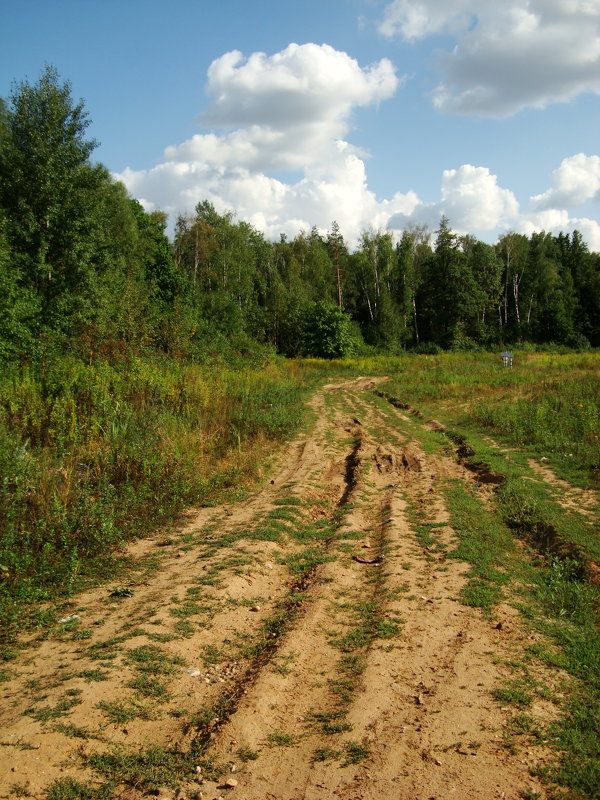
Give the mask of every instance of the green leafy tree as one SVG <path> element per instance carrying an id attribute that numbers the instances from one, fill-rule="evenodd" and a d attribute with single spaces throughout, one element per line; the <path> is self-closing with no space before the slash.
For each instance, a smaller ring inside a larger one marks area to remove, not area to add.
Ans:
<path id="1" fill-rule="evenodd" d="M 417 307 L 417 296 L 424 279 L 424 266 L 431 257 L 431 249 L 429 245 L 430 235 L 427 226 L 414 226 L 404 230 L 401 239 L 396 248 L 396 255 L 398 267 L 398 277 L 397 296 L 398 310 L 402 318 L 404 331 L 402 337 L 403 341 L 412 341 L 415 345 L 419 345 L 419 333 Z"/>
<path id="2" fill-rule="evenodd" d="M 572 284 L 572 292 L 574 297 L 573 310 L 573 320 L 574 328 L 573 341 L 585 344 L 585 340 L 595 347 L 600 346 L 600 254 L 590 252 L 579 231 L 575 230 L 570 237 L 562 233 L 556 238 L 561 254 L 561 262 L 563 271 L 568 270 Z"/>
<path id="3" fill-rule="evenodd" d="M 335 304 L 324 302 L 312 304 L 306 309 L 303 321 L 303 331 L 302 350 L 304 355 L 313 357 L 330 359 L 348 357 L 354 355 L 359 346 L 359 339 L 354 328 L 350 317 Z"/>
<path id="4" fill-rule="evenodd" d="M 424 338 L 444 347 L 457 347 L 473 346 L 473 324 L 477 317 L 477 312 L 482 303 L 481 292 L 476 282 L 471 265 L 465 255 L 460 238 L 450 229 L 449 220 L 443 215 L 437 234 L 434 252 L 427 265 L 427 272 L 420 297 L 422 328 L 427 334 Z"/>
<path id="5" fill-rule="evenodd" d="M 331 229 L 327 236 L 326 245 L 330 259 L 334 268 L 336 289 L 337 291 L 337 302 L 339 307 L 343 309 L 343 284 L 345 272 L 345 267 L 348 254 L 348 251 L 337 221 L 333 221 Z"/>
<path id="6" fill-rule="evenodd" d="M 30 357 L 35 354 L 35 341 L 31 332 L 31 323 L 39 311 L 37 299 L 33 293 L 21 287 L 18 273 L 13 267 L 13 258 L 8 243 L 5 230 L 6 223 L 0 211 L 0 362 L 5 362 L 13 360 L 19 356 Z"/>
<path id="7" fill-rule="evenodd" d="M 481 344 L 488 344 L 498 339 L 499 320 L 498 315 L 498 307 L 502 290 L 502 263 L 493 247 L 470 236 L 463 236 L 462 241 L 462 247 L 467 263 L 467 268 L 473 276 L 478 289 L 477 295 L 479 303 L 476 317 L 471 319 L 470 332 L 471 336 Z"/>
<path id="8" fill-rule="evenodd" d="M 495 250 L 503 263 L 503 293 L 500 301 L 499 316 L 502 330 L 501 338 L 514 339 L 520 338 L 522 332 L 523 304 L 521 287 L 528 265 L 529 241 L 525 235 L 510 232 L 500 238 Z"/>
<path id="9" fill-rule="evenodd" d="M 90 256 L 87 232 L 88 223 L 93 213 L 93 196 L 98 186 L 99 174 L 90 167 L 89 158 L 97 142 L 84 137 L 89 121 L 82 102 L 73 104 L 69 82 L 60 85 L 56 69 L 47 66 L 39 81 L 34 85 L 24 82 L 13 88 L 7 113 L 7 134 L 1 139 L 0 162 L 0 205 L 5 211 L 7 219 L 7 236 L 25 286 L 35 291 L 40 299 L 41 323 L 51 328 L 65 326 L 74 304 L 69 301 L 85 282 Z"/>

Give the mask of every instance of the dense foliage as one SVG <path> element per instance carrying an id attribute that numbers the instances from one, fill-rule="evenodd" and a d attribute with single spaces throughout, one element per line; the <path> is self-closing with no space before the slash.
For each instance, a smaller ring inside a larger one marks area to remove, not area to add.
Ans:
<path id="1" fill-rule="evenodd" d="M 0 360 L 37 363 L 67 349 L 86 358 L 148 348 L 194 359 L 230 347 L 245 349 L 258 342 L 284 354 L 334 357 L 371 349 L 386 351 L 489 348 L 526 342 L 549 343 L 580 349 L 600 345 L 600 255 L 590 252 L 579 234 L 505 234 L 495 246 L 453 232 L 445 217 L 433 237 L 423 228 L 407 228 L 397 244 L 389 231 L 365 231 L 355 252 L 349 252 L 336 222 L 326 236 L 316 229 L 274 243 L 231 212 L 219 213 L 207 200 L 198 204 L 193 214 L 178 217 L 173 244 L 167 239 L 165 214 L 145 211 L 104 168 L 89 161 L 96 143 L 85 136 L 89 122 L 82 103 L 73 103 L 68 82 L 62 85 L 54 69 L 48 67 L 36 84 L 20 83 L 0 110 Z"/>

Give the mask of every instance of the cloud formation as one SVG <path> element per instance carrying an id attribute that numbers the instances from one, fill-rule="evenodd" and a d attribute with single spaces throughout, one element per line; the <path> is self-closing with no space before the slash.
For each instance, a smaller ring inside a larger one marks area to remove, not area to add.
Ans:
<path id="1" fill-rule="evenodd" d="M 442 172 L 439 201 L 423 202 L 412 190 L 397 193 L 389 199 L 378 199 L 368 185 L 365 163 L 366 155 L 345 140 L 354 107 L 375 104 L 392 96 L 402 82 L 387 59 L 364 68 L 346 54 L 325 45 L 292 45 L 271 57 L 259 52 L 244 60 L 239 52 L 228 53 L 213 62 L 208 73 L 207 93 L 212 100 L 199 119 L 213 129 L 165 149 L 164 158 L 151 169 L 135 171 L 127 168 L 118 176 L 147 209 L 160 208 L 170 213 L 172 222 L 178 213 L 191 213 L 198 202 L 208 199 L 218 211 L 233 210 L 271 239 L 278 239 L 282 232 L 291 237 L 314 226 L 326 231 L 336 219 L 350 246 L 356 244 L 365 228 L 400 230 L 412 223 L 424 223 L 435 230 L 442 215 L 447 215 L 454 230 L 490 239 L 506 230 L 572 230 L 577 226 L 593 249 L 600 249 L 600 225 L 584 217 L 571 219 L 567 210 L 592 198 L 600 188 L 600 156 L 579 154 L 566 158 L 551 176 L 552 188 L 530 199 L 530 209 L 523 214 L 512 191 L 499 185 L 497 178 L 484 166 L 465 164 Z M 437 21 L 413 19 L 411 30 L 452 24 L 440 2 Z"/>
<path id="2" fill-rule="evenodd" d="M 386 8 L 378 30 L 387 37 L 399 37 L 407 43 L 440 34 L 454 36 L 456 43 L 452 50 L 442 52 L 437 61 L 443 78 L 431 94 L 434 105 L 442 111 L 498 117 L 509 116 L 526 107 L 543 108 L 553 103 L 568 101 L 585 92 L 600 93 L 600 0 L 459 0 L 392 0 Z"/>
<path id="3" fill-rule="evenodd" d="M 579 231 L 591 251 L 600 253 L 600 224 L 595 220 L 584 217 L 571 217 L 566 209 L 549 209 L 545 211 L 526 213 L 518 221 L 514 229 L 529 236 L 535 232 L 544 231 L 556 235 L 560 233 L 571 233 L 575 230 Z"/>
<path id="4" fill-rule="evenodd" d="M 512 192 L 499 186 L 495 175 L 491 174 L 488 168 L 469 165 L 443 171 L 440 190 L 441 199 L 431 203 L 416 203 L 411 211 L 395 214 L 387 221 L 390 229 L 400 231 L 412 224 L 426 224 L 432 231 L 437 227 L 442 216 L 448 217 L 453 230 L 460 234 L 470 233 L 485 237 L 486 231 L 498 234 L 512 230 L 529 235 L 534 232 L 545 231 L 556 235 L 561 232 L 568 233 L 579 230 L 591 251 L 600 251 L 600 224 L 595 220 L 585 217 L 571 217 L 568 208 L 585 202 L 600 190 L 600 173 L 594 173 L 600 166 L 600 157 L 579 154 L 563 160 L 559 168 L 552 173 L 554 187 L 543 194 L 531 198 L 529 210 L 521 211 L 518 201 Z"/>
<path id="5" fill-rule="evenodd" d="M 565 207 L 576 207 L 595 197 L 600 191 L 600 157 L 596 155 L 588 156 L 582 153 L 563 159 L 559 168 L 553 171 L 552 176 L 553 187 L 542 193 L 531 198 L 532 208 L 536 211 Z"/>
<path id="6" fill-rule="evenodd" d="M 363 153 L 345 140 L 354 107 L 377 104 L 393 95 L 401 83 L 390 60 L 383 59 L 363 69 L 356 60 L 326 44 L 293 44 L 271 56 L 256 52 L 246 59 L 236 50 L 216 59 L 209 68 L 206 90 L 211 102 L 198 118 L 203 125 L 218 132 L 198 134 L 183 143 L 166 148 L 163 161 L 150 170 L 126 170 L 118 176 L 134 196 L 142 198 L 146 208 L 159 206 L 172 214 L 192 210 L 198 201 L 208 198 L 220 211 L 230 207 L 274 239 L 282 232 L 291 235 L 315 225 L 326 230 L 335 218 L 351 240 L 369 225 L 384 226 L 391 214 L 403 211 L 409 213 L 419 200 L 414 193 L 397 194 L 391 199 L 379 203 L 367 185 Z M 287 184 L 273 174 L 292 170 L 302 172 L 302 179 Z"/>
<path id="7" fill-rule="evenodd" d="M 488 168 L 466 164 L 458 168 L 443 171 L 441 185 L 441 200 L 431 203 L 420 203 L 408 214 L 398 214 L 389 219 L 389 228 L 402 230 L 409 223 L 427 224 L 431 228 L 436 228 L 443 215 L 449 218 L 452 228 L 459 233 L 474 233 L 509 227 L 518 217 L 519 205 L 513 193 L 499 186 L 495 175 L 491 174 Z"/>

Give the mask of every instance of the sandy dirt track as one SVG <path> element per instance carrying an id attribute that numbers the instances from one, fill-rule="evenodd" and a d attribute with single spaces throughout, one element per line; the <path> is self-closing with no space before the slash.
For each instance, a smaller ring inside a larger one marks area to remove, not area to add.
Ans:
<path id="1" fill-rule="evenodd" d="M 377 379 L 360 378 L 324 387 L 312 399 L 312 426 L 280 455 L 261 488 L 243 502 L 202 509 L 190 515 L 175 536 L 158 535 L 135 545 L 131 552 L 140 563 L 157 558 L 161 566 L 111 598 L 112 584 L 79 595 L 52 634 L 30 644 L 11 667 L 14 678 L 0 685 L 0 797 L 44 797 L 51 782 L 68 777 L 98 787 L 108 778 L 89 766 L 89 755 L 134 752 L 154 746 L 185 753 L 203 745 L 202 757 L 223 765 L 220 779 L 203 762 L 195 779 L 189 772 L 176 785 L 132 778 L 114 787 L 114 797 L 231 798 L 235 800 L 354 800 L 376 798 L 399 800 L 546 797 L 545 788 L 530 772 L 547 758 L 542 748 L 507 749 L 505 736 L 517 709 L 501 706 L 490 694 L 510 673 L 506 663 L 528 636 L 511 606 L 500 605 L 491 619 L 458 599 L 469 565 L 445 555 L 457 546 L 441 489 L 450 481 L 461 481 L 475 492 L 486 491 L 454 458 L 426 447 L 426 424 L 373 394 Z M 422 539 L 416 519 L 436 532 L 435 545 Z M 552 709 L 533 707 L 532 713 L 550 714 Z"/>

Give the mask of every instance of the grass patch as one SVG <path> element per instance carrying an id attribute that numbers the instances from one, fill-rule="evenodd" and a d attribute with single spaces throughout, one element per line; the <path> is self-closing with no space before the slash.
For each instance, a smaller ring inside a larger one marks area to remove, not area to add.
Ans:
<path id="1" fill-rule="evenodd" d="M 68 714 L 74 707 L 82 702 L 80 696 L 67 696 L 60 699 L 55 706 L 47 706 L 40 708 L 31 707 L 22 713 L 29 716 L 37 721 L 42 723 Z"/>
<path id="2" fill-rule="evenodd" d="M 300 577 L 304 577 L 319 565 L 331 561 L 335 560 L 333 556 L 328 555 L 325 551 L 315 548 L 307 548 L 297 553 L 293 553 L 282 559 L 280 562 L 286 564 L 291 573 Z"/>
<path id="3" fill-rule="evenodd" d="M 126 662 L 133 665 L 139 672 L 150 674 L 165 675 L 172 674 L 176 671 L 176 667 L 185 666 L 185 661 L 179 657 L 169 656 L 163 651 L 155 645 L 144 645 L 130 650 L 129 650 L 125 658 Z"/>
<path id="4" fill-rule="evenodd" d="M 238 756 L 244 763 L 258 759 L 259 755 L 258 751 L 248 746 L 241 746 L 237 751 Z"/>
<path id="5" fill-rule="evenodd" d="M 200 766 L 206 779 L 218 779 L 225 771 L 209 760 L 200 758 L 197 752 L 180 753 L 160 747 L 151 747 L 138 752 L 131 752 L 123 748 L 116 748 L 107 753 L 94 753 L 87 758 L 87 765 L 114 784 L 125 784 L 133 788 L 147 792 L 155 791 L 162 786 L 174 786 L 184 780 L 192 780 L 196 775 L 196 766 Z"/>
<path id="6" fill-rule="evenodd" d="M 510 580 L 510 568 L 515 562 L 514 556 L 515 546 L 510 532 L 494 514 L 484 507 L 479 497 L 458 481 L 450 481 L 444 492 L 453 527 L 459 540 L 458 548 L 447 553 L 447 557 L 459 559 L 471 563 L 471 569 L 468 574 L 468 581 L 461 593 L 462 600 L 468 605 L 481 608 L 486 614 L 490 615 L 494 607 L 504 596 L 503 588 Z"/>
<path id="7" fill-rule="evenodd" d="M 69 777 L 64 777 L 56 780 L 47 788 L 44 796 L 44 800 L 112 800 L 114 788 L 112 785 L 106 784 L 102 787 L 95 785 L 81 782 Z"/>
<path id="8" fill-rule="evenodd" d="M 369 756 L 369 749 L 364 743 L 362 744 L 352 741 L 345 742 L 344 749 L 345 755 L 342 764 L 343 767 L 358 763 Z"/>
<path id="9" fill-rule="evenodd" d="M 339 757 L 341 751 L 326 747 L 324 748 L 319 748 L 315 750 L 312 757 L 312 761 L 317 763 L 335 759 Z"/>
<path id="10" fill-rule="evenodd" d="M 350 731 L 353 727 L 344 719 L 346 711 L 338 710 L 328 712 L 313 712 L 308 715 L 308 720 L 311 725 L 327 735 Z"/>
<path id="11" fill-rule="evenodd" d="M 278 730 L 268 733 L 267 739 L 268 743 L 273 746 L 284 747 L 293 746 L 296 742 L 298 737 L 294 734 L 288 734 Z"/>
<path id="12" fill-rule="evenodd" d="M 96 704 L 96 708 L 102 710 L 112 724 L 122 725 L 127 723 L 136 718 L 149 719 L 153 719 L 153 713 L 147 708 L 133 702 L 127 702 L 109 701 L 101 700 Z"/>
<path id="13" fill-rule="evenodd" d="M 56 725 L 54 729 L 55 730 L 70 738 L 93 739 L 98 737 L 87 729 L 73 724 L 65 724 L 61 723 Z"/>
<path id="14" fill-rule="evenodd" d="M 169 692 L 164 682 L 156 678 L 146 674 L 142 674 L 129 681 L 126 685 L 131 688 L 144 697 L 165 701 L 170 697 Z"/>

